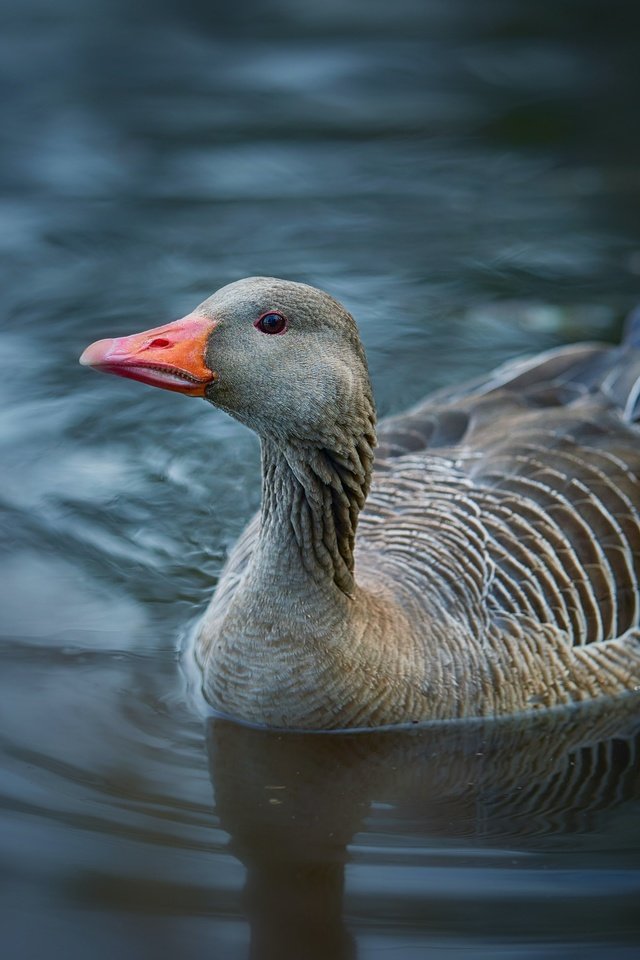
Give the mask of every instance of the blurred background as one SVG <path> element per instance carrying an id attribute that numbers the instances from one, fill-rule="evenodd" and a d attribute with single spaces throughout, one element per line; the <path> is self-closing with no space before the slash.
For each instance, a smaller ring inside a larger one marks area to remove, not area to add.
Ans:
<path id="1" fill-rule="evenodd" d="M 381 415 L 400 410 L 435 387 L 479 373 L 509 357 L 577 339 L 614 339 L 626 311 L 640 298 L 639 7 L 631 2 L 590 0 L 361 0 L 205 2 L 198 0 L 5 0 L 0 5 L 0 74 L 3 147 L 0 155 L 1 399 L 0 637 L 0 926 L 4 957 L 152 957 L 245 957 L 251 936 L 253 900 L 242 893 L 252 852 L 228 845 L 235 828 L 217 808 L 216 748 L 205 747 L 205 722 L 184 639 L 215 584 L 225 553 L 259 502 L 258 448 L 253 436 L 205 405 L 78 368 L 78 353 L 94 338 L 143 330 L 183 315 L 219 286 L 246 275 L 267 274 L 311 282 L 341 298 L 361 324 Z M 502 820 L 499 852 L 487 863 L 486 809 L 474 799 L 464 815 L 429 819 L 418 804 L 407 819 L 395 801 L 381 801 L 372 787 L 370 819 L 351 823 L 335 861 L 346 870 L 343 932 L 324 944 L 325 956 L 506 956 L 632 956 L 638 941 L 638 803 L 607 818 L 541 827 L 525 855 Z M 515 897 L 522 914 L 469 908 L 479 884 Z M 551 940 L 537 922 L 564 893 L 581 907 L 558 915 Z M 342 916 L 342 879 L 335 877 L 333 905 Z M 425 909 L 426 895 L 446 900 L 446 909 Z M 441 873 L 454 849 L 458 874 Z M 540 885 L 541 870 L 554 870 L 552 885 Z"/>

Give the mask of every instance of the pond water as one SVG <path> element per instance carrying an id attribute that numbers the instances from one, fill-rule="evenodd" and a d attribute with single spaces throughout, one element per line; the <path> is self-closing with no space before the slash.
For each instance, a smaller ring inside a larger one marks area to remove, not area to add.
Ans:
<path id="1" fill-rule="evenodd" d="M 0 75 L 6 144 L 0 157 L 2 315 L 0 581 L 2 619 L 0 643 L 0 937 L 5 958 L 229 958 L 327 960 L 350 958 L 637 957 L 640 949 L 640 787 L 638 769 L 638 706 L 490 725 L 442 725 L 410 733 L 313 737 L 251 731 L 208 717 L 184 646 L 215 584 L 227 550 L 259 503 L 258 446 L 250 433 L 205 404 L 80 369 L 76 357 L 92 339 L 144 329 L 183 315 L 217 287 L 245 275 L 268 274 L 313 282 L 340 297 L 360 321 L 381 414 L 399 411 L 432 388 L 487 370 L 507 357 L 579 338 L 612 338 L 640 291 L 640 207 L 637 16 L 630 4 L 600 3 L 523 4 L 520 0 L 367 0 L 297 4 L 283 0 L 242 4 L 28 0 L 0 11 Z"/>

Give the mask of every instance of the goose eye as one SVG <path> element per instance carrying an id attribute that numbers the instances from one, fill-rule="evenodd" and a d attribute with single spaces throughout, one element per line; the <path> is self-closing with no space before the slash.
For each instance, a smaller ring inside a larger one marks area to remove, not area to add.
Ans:
<path id="1" fill-rule="evenodd" d="M 258 330 L 264 333 L 271 334 L 280 334 L 285 332 L 287 327 L 287 319 L 282 314 L 275 312 L 268 312 L 260 317 L 254 324 Z"/>

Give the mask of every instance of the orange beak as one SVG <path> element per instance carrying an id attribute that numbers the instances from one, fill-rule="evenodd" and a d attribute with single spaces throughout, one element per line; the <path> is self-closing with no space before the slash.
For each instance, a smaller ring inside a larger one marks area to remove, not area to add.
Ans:
<path id="1" fill-rule="evenodd" d="M 144 383 L 193 396 L 204 396 L 206 386 L 216 379 L 216 374 L 207 367 L 205 357 L 209 338 L 217 322 L 196 314 L 191 314 L 167 325 L 129 336 L 96 341 L 85 349 L 80 358 L 80 363 L 108 373 L 137 380 Z"/>

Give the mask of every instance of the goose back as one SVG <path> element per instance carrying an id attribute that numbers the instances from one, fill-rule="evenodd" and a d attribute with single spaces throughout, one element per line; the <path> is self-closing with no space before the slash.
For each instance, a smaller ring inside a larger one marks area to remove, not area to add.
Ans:
<path id="1" fill-rule="evenodd" d="M 637 421 L 640 410 L 640 352 L 631 341 L 637 336 L 637 322 L 626 342 L 616 348 L 588 344 L 552 351 L 531 360 L 512 363 L 462 390 L 440 391 L 407 413 L 380 423 L 378 459 L 372 494 L 362 519 L 362 538 L 403 563 L 413 581 L 420 571 L 423 589 L 437 590 L 449 608 L 464 610 L 469 628 L 485 634 L 496 645 L 512 644 L 514 635 L 535 637 L 542 656 L 535 669 L 544 670 L 550 636 L 556 651 L 569 644 L 594 674 L 587 686 L 592 694 L 601 681 L 609 692 L 635 688 L 640 682 L 640 648 L 638 644 L 640 559 L 640 448 Z M 515 655 L 530 656 L 530 645 L 523 644 Z"/>

